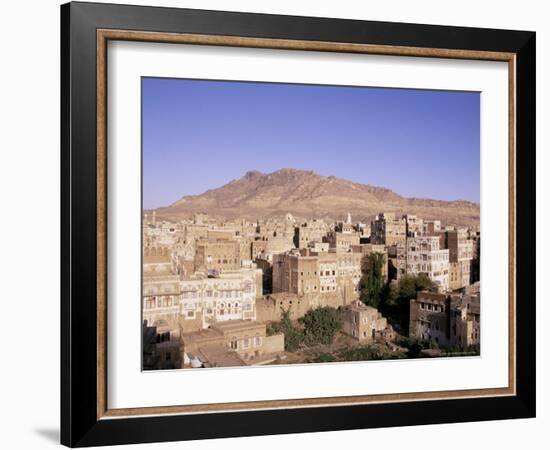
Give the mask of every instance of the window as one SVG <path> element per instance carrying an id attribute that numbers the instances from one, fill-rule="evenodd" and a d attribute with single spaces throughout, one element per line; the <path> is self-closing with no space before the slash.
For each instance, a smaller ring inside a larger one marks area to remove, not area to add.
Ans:
<path id="1" fill-rule="evenodd" d="M 169 352 L 167 352 L 165 356 L 166 361 L 170 361 L 171 359 L 171 353 Z"/>
<path id="2" fill-rule="evenodd" d="M 188 311 L 187 313 L 187 317 L 190 318 L 196 317 L 195 316 L 195 312 L 193 311 Z"/>
<path id="3" fill-rule="evenodd" d="M 230 343 L 230 347 L 231 349 L 236 350 L 238 349 L 238 340 L 237 342 L 236 338 L 233 338 Z"/>
<path id="4" fill-rule="evenodd" d="M 254 340 L 254 346 L 257 347 L 262 345 L 262 337 L 260 336 L 256 336 Z"/>

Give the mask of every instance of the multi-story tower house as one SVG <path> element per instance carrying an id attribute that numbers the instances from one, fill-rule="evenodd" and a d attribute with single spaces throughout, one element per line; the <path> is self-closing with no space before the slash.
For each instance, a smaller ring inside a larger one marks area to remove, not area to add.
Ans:
<path id="1" fill-rule="evenodd" d="M 423 340 L 431 341 L 443 346 L 450 346 L 462 348 L 479 347 L 480 341 L 480 307 L 479 284 L 475 284 L 473 289 L 468 289 L 462 294 L 439 294 L 427 292 L 418 292 L 416 299 L 411 299 L 410 304 L 409 336 Z"/>
<path id="2" fill-rule="evenodd" d="M 464 228 L 458 228 L 460 229 L 448 230 L 445 231 L 445 246 L 449 251 L 449 261 L 451 266 L 450 289 L 454 290 L 463 288 L 471 283 L 471 266 L 474 252 L 473 241 L 468 239 L 468 230 Z"/>
<path id="3" fill-rule="evenodd" d="M 327 224 L 321 220 L 311 220 L 313 221 L 306 222 L 295 228 L 294 239 L 294 245 L 298 248 L 307 248 L 310 243 L 323 242 L 323 239 L 330 230 Z"/>
<path id="4" fill-rule="evenodd" d="M 406 224 L 406 230 L 407 236 L 411 237 L 415 237 L 419 236 L 423 234 L 424 224 L 423 219 L 415 215 L 408 214 L 403 216 L 405 220 Z"/>
<path id="5" fill-rule="evenodd" d="M 240 245 L 238 241 L 229 239 L 209 239 L 197 241 L 195 247 L 195 271 L 204 270 L 212 273 L 221 272 L 225 270 L 237 270 L 240 266 Z"/>
<path id="6" fill-rule="evenodd" d="M 439 292 L 446 292 L 449 288 L 449 249 L 440 249 L 440 238 L 436 236 L 424 236 L 422 237 L 408 238 L 406 242 L 406 273 L 412 275 L 425 274 L 437 285 Z"/>
<path id="7" fill-rule="evenodd" d="M 391 246 L 405 243 L 407 235 L 407 226 L 405 218 L 396 218 L 395 213 L 380 213 L 371 224 L 371 243 L 378 244 L 383 244 L 387 246 Z"/>
<path id="8" fill-rule="evenodd" d="M 318 258 L 316 254 L 312 254 L 308 249 L 300 251 L 292 251 L 285 254 L 281 254 L 273 255 L 273 293 L 289 292 L 301 295 L 319 292 L 320 286 L 318 262 Z"/>

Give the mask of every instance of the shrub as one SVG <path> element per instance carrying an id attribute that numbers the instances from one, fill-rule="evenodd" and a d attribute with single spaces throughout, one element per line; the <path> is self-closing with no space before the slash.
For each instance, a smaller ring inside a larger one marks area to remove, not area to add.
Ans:
<path id="1" fill-rule="evenodd" d="M 282 321 L 273 323 L 268 326 L 266 331 L 268 336 L 270 336 L 274 334 L 283 333 L 285 337 L 285 350 L 291 352 L 296 351 L 304 341 L 304 332 L 293 324 L 289 316 L 289 311 L 282 310 Z"/>
<path id="2" fill-rule="evenodd" d="M 324 354 L 319 355 L 317 362 L 332 362 L 336 361 L 336 357 L 331 354 L 327 353 L 322 353 Z"/>
<path id="3" fill-rule="evenodd" d="M 320 344 L 329 345 L 333 342 L 335 336 L 340 330 L 342 326 L 342 321 L 339 312 L 335 309 L 328 306 L 309 311 L 300 321 L 304 327 L 304 336 L 305 340 L 308 345 Z"/>

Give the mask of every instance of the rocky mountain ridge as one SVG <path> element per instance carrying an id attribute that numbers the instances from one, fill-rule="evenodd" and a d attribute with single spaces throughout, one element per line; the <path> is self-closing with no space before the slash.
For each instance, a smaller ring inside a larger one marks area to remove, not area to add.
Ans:
<path id="1" fill-rule="evenodd" d="M 217 218 L 230 219 L 245 218 L 251 220 L 284 217 L 288 212 L 303 220 L 315 218 L 334 220 L 342 219 L 350 211 L 355 221 L 370 221 L 378 212 L 393 212 L 397 214 L 416 214 L 425 219 L 440 219 L 444 224 L 455 225 L 479 225 L 480 204 L 462 200 L 448 201 L 404 197 L 387 188 L 358 183 L 333 176 L 322 176 L 312 171 L 284 168 L 268 174 L 257 171 L 249 171 L 242 177 L 217 188 L 209 190 L 199 195 L 185 196 L 171 205 L 156 209 L 157 218 L 162 220 L 177 221 L 191 217 L 196 213 L 205 213 Z"/>

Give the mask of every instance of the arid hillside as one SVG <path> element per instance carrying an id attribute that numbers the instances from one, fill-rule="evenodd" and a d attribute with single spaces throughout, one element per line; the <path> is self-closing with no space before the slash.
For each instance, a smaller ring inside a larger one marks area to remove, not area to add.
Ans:
<path id="1" fill-rule="evenodd" d="M 425 219 L 440 219 L 445 225 L 479 225 L 480 204 L 460 200 L 446 201 L 402 197 L 389 189 L 357 183 L 332 176 L 321 176 L 315 172 L 286 168 L 267 174 L 256 171 L 249 171 L 242 177 L 218 188 L 209 190 L 199 195 L 183 197 L 168 207 L 156 209 L 157 218 L 173 221 L 189 218 L 195 213 L 206 213 L 214 217 L 230 219 L 245 218 L 252 220 L 283 216 L 288 212 L 301 219 L 324 218 L 333 220 L 342 219 L 350 211 L 354 221 L 370 221 L 378 212 L 394 212 L 398 214 L 416 214 Z"/>

